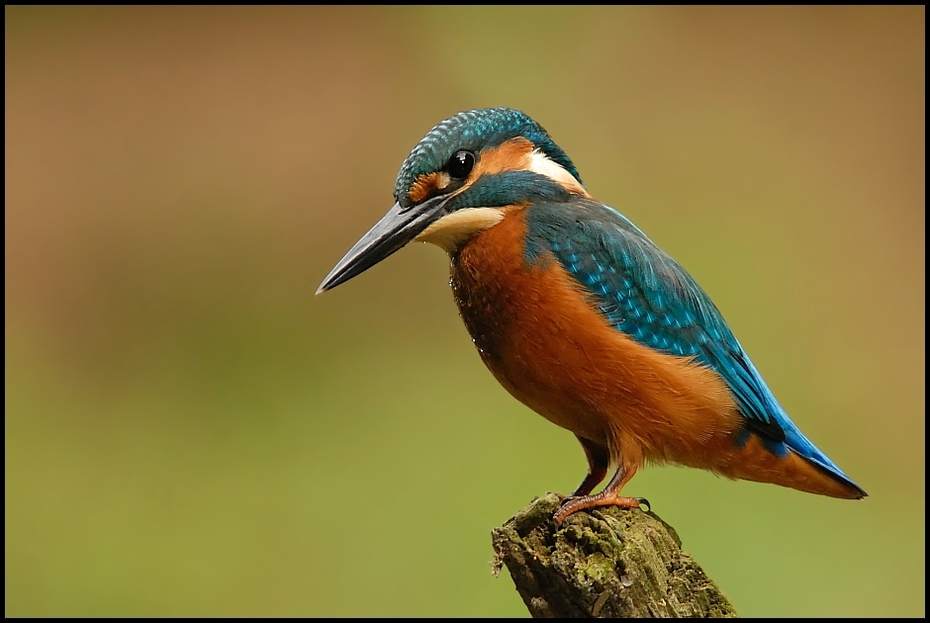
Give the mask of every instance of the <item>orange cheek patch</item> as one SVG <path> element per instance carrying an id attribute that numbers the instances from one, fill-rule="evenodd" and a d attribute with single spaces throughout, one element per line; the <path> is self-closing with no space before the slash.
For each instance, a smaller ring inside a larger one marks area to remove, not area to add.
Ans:
<path id="1" fill-rule="evenodd" d="M 495 148 L 481 152 L 478 163 L 469 179 L 477 180 L 480 176 L 508 171 L 530 171 L 545 176 L 559 184 L 571 192 L 590 197 L 586 190 L 567 170 L 540 152 L 536 151 L 532 143 L 523 137 L 517 137 L 506 142 Z"/>
<path id="2" fill-rule="evenodd" d="M 412 184 L 408 194 L 409 199 L 416 204 L 422 201 L 438 191 L 444 190 L 449 184 L 451 180 L 448 174 L 444 170 L 422 175 Z"/>
<path id="3" fill-rule="evenodd" d="M 527 168 L 528 159 L 533 149 L 532 143 L 525 138 L 520 137 L 504 142 L 498 147 L 481 152 L 476 167 L 469 177 L 476 180 L 483 175 L 515 170 L 523 170 Z"/>

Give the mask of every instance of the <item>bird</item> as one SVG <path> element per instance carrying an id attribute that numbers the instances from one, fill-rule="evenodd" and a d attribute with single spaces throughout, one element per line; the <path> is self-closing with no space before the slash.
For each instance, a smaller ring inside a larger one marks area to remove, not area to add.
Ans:
<path id="1" fill-rule="evenodd" d="M 462 319 L 485 366 L 513 397 L 578 438 L 588 462 L 587 476 L 553 514 L 558 527 L 574 512 L 601 507 L 648 508 L 648 500 L 620 495 L 624 487 L 644 464 L 674 464 L 707 470 L 728 478 L 768 483 L 841 499 L 861 499 L 868 495 L 804 435 L 780 405 L 713 302 L 692 276 L 623 214 L 591 197 L 572 161 L 542 126 L 520 110 L 500 107 L 463 111 L 440 122 L 421 139 L 401 165 L 394 187 L 394 205 L 336 264 L 317 289 L 317 295 L 348 281 L 414 241 L 433 243 L 449 253 L 450 285 Z M 604 489 L 592 494 L 611 469 L 613 473 Z"/>

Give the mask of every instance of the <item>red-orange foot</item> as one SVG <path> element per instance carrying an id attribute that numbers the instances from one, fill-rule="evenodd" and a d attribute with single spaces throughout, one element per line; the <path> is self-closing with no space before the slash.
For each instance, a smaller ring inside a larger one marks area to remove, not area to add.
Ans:
<path id="1" fill-rule="evenodd" d="M 554 513 L 553 518 L 556 525 L 560 527 L 566 518 L 572 514 L 581 510 L 600 507 L 617 506 L 624 508 L 639 508 L 643 506 L 649 507 L 649 502 L 643 498 L 623 497 L 609 491 L 605 491 L 593 496 L 572 497 L 565 498 L 560 508 Z"/>

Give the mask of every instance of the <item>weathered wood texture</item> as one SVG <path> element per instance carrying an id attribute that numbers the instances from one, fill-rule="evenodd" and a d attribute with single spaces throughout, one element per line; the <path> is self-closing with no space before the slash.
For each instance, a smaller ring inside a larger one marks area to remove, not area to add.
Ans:
<path id="1" fill-rule="evenodd" d="M 505 564 L 520 594 L 533 617 L 736 617 L 736 611 L 717 587 L 681 547 L 681 541 L 674 530 L 653 513 L 612 507 L 574 514 L 557 530 L 551 516 L 561 503 L 558 496 L 550 494 L 536 500 L 499 528 L 492 530 L 493 545 L 496 553 L 495 571 Z"/>

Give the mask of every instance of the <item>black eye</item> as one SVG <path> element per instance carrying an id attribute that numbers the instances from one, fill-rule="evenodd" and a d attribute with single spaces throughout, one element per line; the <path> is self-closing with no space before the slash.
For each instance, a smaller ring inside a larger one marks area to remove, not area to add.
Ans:
<path id="1" fill-rule="evenodd" d="M 464 150 L 460 150 L 453 155 L 448 162 L 446 168 L 448 173 L 452 178 L 459 179 L 463 179 L 467 177 L 473 169 L 475 162 L 475 156 L 470 152 Z"/>

